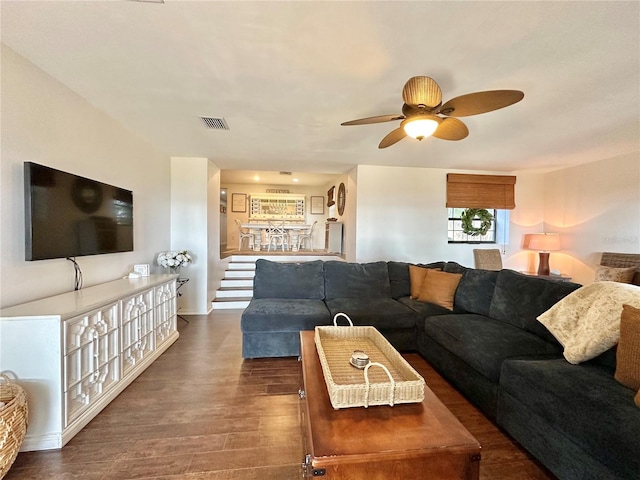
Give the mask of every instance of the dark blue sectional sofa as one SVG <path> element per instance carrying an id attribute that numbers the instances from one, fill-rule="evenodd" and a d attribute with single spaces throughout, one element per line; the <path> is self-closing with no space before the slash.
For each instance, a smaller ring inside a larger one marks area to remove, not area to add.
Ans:
<path id="1" fill-rule="evenodd" d="M 447 379 L 562 480 L 640 479 L 640 411 L 633 402 L 634 392 L 614 380 L 615 348 L 584 364 L 570 365 L 562 355 L 562 347 L 536 317 L 581 285 L 529 276 L 509 270 L 497 272 L 466 268 L 454 262 L 438 262 L 424 266 L 462 275 L 456 291 L 453 311 L 410 298 L 409 264 L 402 262 L 377 262 L 361 264 L 333 261 L 322 262 L 280 263 L 258 259 L 254 284 L 254 297 L 242 315 L 243 357 L 249 358 L 299 355 L 299 330 L 311 330 L 318 325 L 331 325 L 334 314 L 343 311 L 358 325 L 374 325 L 399 351 L 417 351 Z"/>

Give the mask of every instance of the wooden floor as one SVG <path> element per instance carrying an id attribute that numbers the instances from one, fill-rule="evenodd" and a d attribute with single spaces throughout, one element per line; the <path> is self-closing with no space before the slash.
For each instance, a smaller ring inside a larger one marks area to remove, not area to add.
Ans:
<path id="1" fill-rule="evenodd" d="M 241 356 L 240 311 L 216 311 L 208 316 L 188 316 L 190 324 L 179 320 L 180 339 L 61 450 L 20 453 L 5 480 L 31 479 L 36 480 L 57 479 L 115 480 L 138 479 L 285 480 L 301 478 L 300 464 L 303 456 L 300 430 L 298 389 L 300 380 L 299 365 L 296 358 L 243 360 Z M 522 480 L 555 479 L 434 372 L 417 354 L 408 354 L 407 359 L 424 377 L 429 386 L 482 444 L 481 480 Z"/>

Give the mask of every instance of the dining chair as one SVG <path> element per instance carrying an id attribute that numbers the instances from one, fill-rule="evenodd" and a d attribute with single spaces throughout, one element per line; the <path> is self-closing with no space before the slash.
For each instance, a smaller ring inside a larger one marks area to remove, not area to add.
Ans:
<path id="1" fill-rule="evenodd" d="M 285 251 L 285 243 L 289 244 L 288 238 L 288 234 L 284 226 L 284 221 L 276 224 L 269 222 L 267 230 L 268 251 L 271 251 L 271 246 L 274 245 L 276 250 L 280 244 L 283 252 Z"/>
<path id="2" fill-rule="evenodd" d="M 497 271 L 502 270 L 502 261 L 501 254 L 499 249 L 473 249 L 474 256 L 475 268 L 480 269 Z"/>
<path id="3" fill-rule="evenodd" d="M 237 225 L 239 234 L 239 241 L 238 250 L 242 250 L 243 239 L 248 239 L 248 248 L 253 250 L 254 246 L 254 235 L 247 229 L 243 228 L 240 220 L 234 219 Z"/>
<path id="4" fill-rule="evenodd" d="M 314 228 L 318 222 L 314 220 L 314 222 L 311 226 L 308 231 L 305 232 L 298 235 L 298 250 L 300 250 L 304 241 L 307 240 L 309 245 L 309 249 L 313 252 L 313 239 L 312 237 Z"/>

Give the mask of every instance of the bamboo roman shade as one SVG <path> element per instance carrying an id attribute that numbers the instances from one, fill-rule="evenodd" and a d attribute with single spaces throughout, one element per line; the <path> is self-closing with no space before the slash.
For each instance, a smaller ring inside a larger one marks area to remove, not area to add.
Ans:
<path id="1" fill-rule="evenodd" d="M 446 207 L 489 209 L 515 209 L 515 191 L 516 176 L 489 175 L 455 174 L 451 173 L 447 175 L 447 192 Z"/>

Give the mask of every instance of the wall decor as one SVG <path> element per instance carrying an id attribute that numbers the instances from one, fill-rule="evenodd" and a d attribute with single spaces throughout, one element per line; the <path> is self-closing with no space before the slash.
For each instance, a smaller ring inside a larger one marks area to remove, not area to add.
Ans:
<path id="1" fill-rule="evenodd" d="M 341 217 L 344 213 L 346 198 L 346 188 L 344 183 L 340 183 L 337 196 L 337 205 L 338 213 Z"/>
<path id="2" fill-rule="evenodd" d="M 327 192 L 327 206 L 330 207 L 334 205 L 335 203 L 334 198 L 335 186 L 332 186 Z"/>
<path id="3" fill-rule="evenodd" d="M 311 203 L 310 214 L 324 214 L 324 197 L 322 196 L 311 196 Z"/>
<path id="4" fill-rule="evenodd" d="M 232 212 L 242 213 L 246 213 L 246 199 L 247 195 L 243 193 L 232 193 Z"/>

